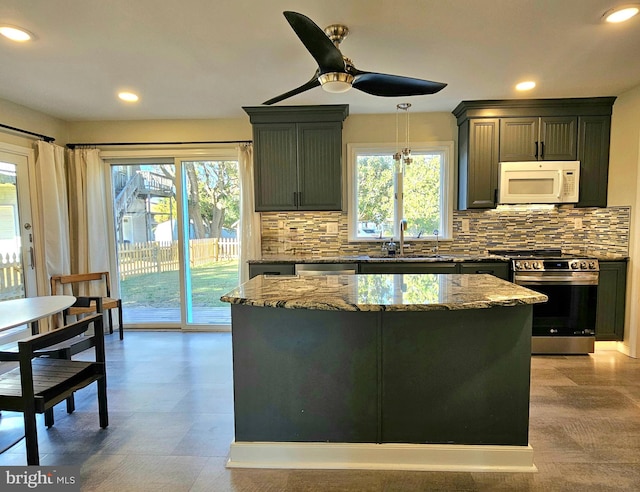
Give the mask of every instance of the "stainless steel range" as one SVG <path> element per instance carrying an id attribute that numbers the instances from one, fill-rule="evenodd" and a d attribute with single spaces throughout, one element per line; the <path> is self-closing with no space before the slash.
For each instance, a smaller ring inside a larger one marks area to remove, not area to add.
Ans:
<path id="1" fill-rule="evenodd" d="M 594 352 L 597 294 L 597 289 L 599 278 L 599 264 L 597 259 L 562 254 L 562 250 L 552 249 L 543 250 L 493 250 L 489 253 L 510 257 L 512 264 L 512 281 L 547 295 L 549 302 L 535 305 L 533 310 L 532 353 L 545 354 L 585 354 Z"/>

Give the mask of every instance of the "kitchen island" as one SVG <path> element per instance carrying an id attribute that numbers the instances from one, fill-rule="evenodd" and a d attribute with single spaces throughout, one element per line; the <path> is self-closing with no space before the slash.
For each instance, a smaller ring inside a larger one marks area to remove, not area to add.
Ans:
<path id="1" fill-rule="evenodd" d="M 221 298 L 232 305 L 235 440 L 232 444 L 228 467 L 318 468 L 349 468 L 534 471 L 533 456 L 528 440 L 530 357 L 532 305 L 546 300 L 546 296 L 489 275 L 374 274 L 325 276 L 257 276 Z"/>

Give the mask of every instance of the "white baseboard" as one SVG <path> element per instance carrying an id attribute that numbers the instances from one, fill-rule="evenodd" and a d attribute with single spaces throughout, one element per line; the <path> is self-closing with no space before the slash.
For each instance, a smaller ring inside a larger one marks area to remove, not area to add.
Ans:
<path id="1" fill-rule="evenodd" d="M 533 462 L 533 448 L 529 446 L 421 444 L 326 443 L 259 442 L 235 442 L 231 444 L 227 468 L 329 469 L 411 470 L 434 471 L 499 472 L 536 472 L 537 469 Z"/>

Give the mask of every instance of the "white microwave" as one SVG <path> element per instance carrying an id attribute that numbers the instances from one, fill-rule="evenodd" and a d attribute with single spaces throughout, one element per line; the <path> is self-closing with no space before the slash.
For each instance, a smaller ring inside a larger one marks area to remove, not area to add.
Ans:
<path id="1" fill-rule="evenodd" d="M 500 162 L 499 170 L 498 204 L 531 204 L 554 203 L 574 203 L 578 201 L 579 195 L 580 161 L 531 161 L 527 162 Z"/>

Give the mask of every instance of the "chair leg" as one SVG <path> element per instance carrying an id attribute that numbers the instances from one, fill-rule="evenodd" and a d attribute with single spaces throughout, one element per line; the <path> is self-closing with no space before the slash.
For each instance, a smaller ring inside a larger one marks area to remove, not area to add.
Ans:
<path id="1" fill-rule="evenodd" d="M 25 432 L 25 436 L 27 460 L 27 465 L 39 465 L 39 457 L 37 433 L 36 418 L 35 411 L 32 409 L 26 409 L 23 415 Z"/>
<path id="2" fill-rule="evenodd" d="M 97 393 L 98 397 L 99 417 L 100 427 L 105 429 L 108 425 L 108 418 L 107 397 L 107 393 L 106 376 L 97 381 Z"/>
<path id="3" fill-rule="evenodd" d="M 54 410 L 52 406 L 51 408 L 47 409 L 44 414 L 45 425 L 48 429 L 54 425 Z"/>
<path id="4" fill-rule="evenodd" d="M 124 332 L 123 324 L 122 303 L 120 299 L 118 302 L 118 314 L 119 330 L 119 334 L 120 340 L 123 340 Z"/>
<path id="5" fill-rule="evenodd" d="M 113 327 L 112 310 L 110 309 L 108 310 L 109 328 L 109 333 L 112 334 L 113 334 Z"/>

